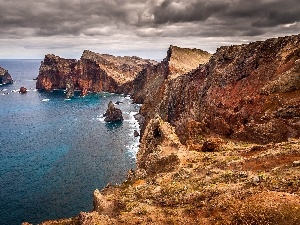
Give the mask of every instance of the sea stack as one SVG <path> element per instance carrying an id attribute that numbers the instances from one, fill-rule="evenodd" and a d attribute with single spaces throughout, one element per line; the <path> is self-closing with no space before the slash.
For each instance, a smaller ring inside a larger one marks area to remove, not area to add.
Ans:
<path id="1" fill-rule="evenodd" d="M 11 76 L 8 72 L 9 71 L 5 69 L 1 67 L 0 67 L 0 84 L 4 85 L 7 84 L 12 84 L 13 82 L 13 80 Z"/>
<path id="2" fill-rule="evenodd" d="M 116 108 L 112 102 L 111 100 L 108 105 L 108 108 L 105 114 L 104 113 L 105 121 L 106 122 L 118 122 L 123 121 L 122 111 L 120 109 Z"/>

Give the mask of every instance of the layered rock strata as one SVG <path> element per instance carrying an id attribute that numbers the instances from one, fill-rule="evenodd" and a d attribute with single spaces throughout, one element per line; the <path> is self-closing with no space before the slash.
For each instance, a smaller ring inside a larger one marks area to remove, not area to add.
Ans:
<path id="1" fill-rule="evenodd" d="M 49 91 L 56 89 L 65 89 L 73 83 L 74 90 L 80 90 L 83 96 L 88 92 L 100 92 L 104 91 L 111 92 L 121 92 L 122 90 L 121 86 L 133 80 L 137 74 L 139 72 L 148 65 L 157 62 L 150 60 L 146 60 L 136 57 L 117 57 L 105 54 L 99 54 L 86 50 L 85 50 L 82 55 L 80 60 L 70 59 L 64 59 L 52 54 L 46 55 L 40 67 L 36 85 L 37 89 Z"/>
<path id="2" fill-rule="evenodd" d="M 12 84 L 13 82 L 13 80 L 11 76 L 8 72 L 9 71 L 1 67 L 0 68 L 0 84 L 4 84 L 2 85 L 8 84 Z"/>
<path id="3" fill-rule="evenodd" d="M 169 65 L 173 58 L 180 58 L 175 51 L 170 51 L 166 59 L 158 65 L 147 68 L 138 75 L 133 86 L 133 97 L 136 102 L 143 103 L 141 114 L 146 118 L 146 124 L 155 114 L 159 114 L 164 121 L 168 121 L 176 128 L 176 132 L 183 144 L 196 145 L 199 137 L 204 135 L 219 135 L 229 138 L 260 143 L 277 142 L 284 141 L 291 137 L 300 137 L 300 51 L 299 47 L 300 35 L 267 40 L 263 42 L 256 42 L 245 45 L 220 47 L 207 63 L 201 65 L 195 70 L 179 76 L 177 72 Z"/>

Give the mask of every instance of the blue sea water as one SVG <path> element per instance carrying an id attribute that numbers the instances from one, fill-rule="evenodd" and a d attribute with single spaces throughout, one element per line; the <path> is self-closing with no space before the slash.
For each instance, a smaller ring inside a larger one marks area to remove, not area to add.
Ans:
<path id="1" fill-rule="evenodd" d="M 36 224 L 45 220 L 70 217 L 77 215 L 81 211 L 90 211 L 92 207 L 93 192 L 96 188 L 101 189 L 108 183 L 120 183 L 125 179 L 128 170 L 135 167 L 135 156 L 138 145 L 138 137 L 134 137 L 133 131 L 139 129 L 133 115 L 138 112 L 139 106 L 131 103 L 130 97 L 107 93 L 93 94 L 83 97 L 76 96 L 70 100 L 66 100 L 63 91 L 45 92 L 40 92 L 35 89 L 35 82 L 32 78 L 37 78 L 40 60 L 0 60 L 0 66 L 8 70 L 15 81 L 12 85 L 0 86 L 0 212 L 1 224 L 6 225 L 20 224 L 25 221 Z M 119 101 L 124 102 L 116 106 L 123 111 L 124 122 L 120 123 L 105 123 L 102 115 L 106 110 L 109 101 Z M 25 86 L 29 91 L 25 94 L 20 94 L 16 92 L 21 86 Z"/>

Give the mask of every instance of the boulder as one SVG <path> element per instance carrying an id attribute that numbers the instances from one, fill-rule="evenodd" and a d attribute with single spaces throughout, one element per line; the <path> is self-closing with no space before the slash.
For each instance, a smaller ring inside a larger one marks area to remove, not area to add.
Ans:
<path id="1" fill-rule="evenodd" d="M 88 89 L 87 88 L 83 88 L 80 95 L 82 96 L 86 96 L 88 93 Z"/>
<path id="2" fill-rule="evenodd" d="M 106 112 L 103 116 L 105 117 L 105 122 L 116 122 L 123 121 L 122 111 L 120 109 L 116 108 L 112 102 L 111 100 L 108 105 L 108 108 Z"/>

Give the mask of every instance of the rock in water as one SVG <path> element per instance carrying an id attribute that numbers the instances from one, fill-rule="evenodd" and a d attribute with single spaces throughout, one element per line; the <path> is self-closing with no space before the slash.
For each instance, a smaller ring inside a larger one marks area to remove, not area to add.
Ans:
<path id="1" fill-rule="evenodd" d="M 74 96 L 74 86 L 72 78 L 71 77 L 67 79 L 66 80 L 66 98 L 70 98 Z"/>
<path id="2" fill-rule="evenodd" d="M 0 68 L 0 84 L 4 84 L 2 85 L 8 84 L 12 84 L 13 82 L 11 75 L 8 73 L 8 71 L 1 67 Z"/>
<path id="3" fill-rule="evenodd" d="M 27 89 L 25 87 L 21 87 L 19 91 L 19 93 L 21 93 L 22 94 L 27 93 Z"/>
<path id="4" fill-rule="evenodd" d="M 139 132 L 136 130 L 134 130 L 134 137 L 136 137 L 140 136 Z"/>
<path id="5" fill-rule="evenodd" d="M 104 113 L 105 121 L 106 122 L 114 122 L 123 121 L 122 111 L 120 109 L 116 108 L 112 102 L 111 100 L 108 105 L 108 108 L 105 114 Z"/>

